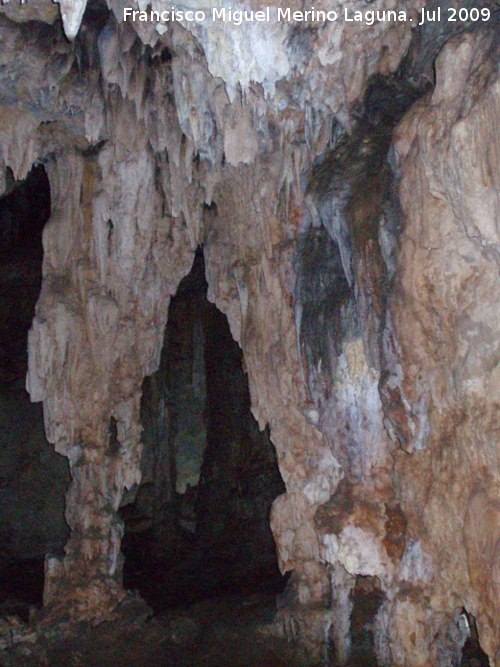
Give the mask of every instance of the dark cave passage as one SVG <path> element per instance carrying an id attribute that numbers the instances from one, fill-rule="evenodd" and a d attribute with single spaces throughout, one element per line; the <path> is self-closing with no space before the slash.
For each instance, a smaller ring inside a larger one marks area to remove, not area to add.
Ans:
<path id="1" fill-rule="evenodd" d="M 272 501 L 285 491 L 268 431 L 260 432 L 250 410 L 250 396 L 240 348 L 231 335 L 226 317 L 207 298 L 203 254 L 199 249 L 190 273 L 181 283 L 171 304 L 159 372 L 144 381 L 142 402 L 143 444 L 143 480 L 134 501 L 124 505 L 121 511 L 125 524 L 123 551 L 125 556 L 124 583 L 127 588 L 136 589 L 156 609 L 186 605 L 200 600 L 232 594 L 240 595 L 281 591 L 285 583 L 278 570 L 274 543 L 269 525 L 269 517 Z"/>
<path id="2" fill-rule="evenodd" d="M 464 608 L 460 619 L 462 623 L 466 622 L 468 629 L 468 636 L 463 647 L 460 664 L 459 667 L 489 667 L 490 663 L 488 657 L 482 648 L 477 628 L 475 617 L 467 612 L 468 611 Z"/>
<path id="3" fill-rule="evenodd" d="M 27 337 L 41 285 L 41 270 L 43 253 L 42 244 L 42 230 L 50 215 L 50 186 L 44 169 L 42 165 L 33 167 L 24 181 L 14 181 L 9 170 L 7 174 L 8 189 L 6 194 L 0 198 L 0 215 L 1 283 L 2 317 L 0 324 L 0 377 L 2 390 L 15 384 L 23 384 L 27 369 Z"/>
<path id="4" fill-rule="evenodd" d="M 69 480 L 69 472 L 65 459 L 57 454 L 45 439 L 42 405 L 31 403 L 25 387 L 28 336 L 41 286 L 43 249 L 42 244 L 42 230 L 50 215 L 50 187 L 44 167 L 40 165 L 32 168 L 25 181 L 14 181 L 11 172 L 7 172 L 7 191 L 0 199 L 0 338 L 0 601 L 3 609 L 12 607 L 25 617 L 28 604 L 42 603 L 45 554 L 49 551 L 60 551 L 67 537 L 67 529 L 64 519 L 64 496 Z"/>

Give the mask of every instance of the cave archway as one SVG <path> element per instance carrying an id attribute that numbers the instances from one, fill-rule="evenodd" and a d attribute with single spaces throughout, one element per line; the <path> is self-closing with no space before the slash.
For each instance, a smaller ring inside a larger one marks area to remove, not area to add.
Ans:
<path id="1" fill-rule="evenodd" d="M 125 525 L 123 551 L 125 556 L 124 583 L 127 588 L 137 589 L 154 608 L 172 607 L 232 593 L 243 595 L 258 591 L 279 592 L 285 583 L 278 570 L 275 547 L 269 524 L 272 501 L 285 490 L 268 430 L 261 432 L 250 410 L 250 398 L 241 349 L 232 337 L 226 317 L 207 298 L 203 253 L 198 249 L 190 274 L 183 279 L 171 303 L 159 371 L 144 381 L 142 403 L 143 444 L 142 482 L 132 502 L 124 501 L 121 512 Z"/>
<path id="2" fill-rule="evenodd" d="M 31 403 L 25 385 L 28 360 L 27 340 L 41 286 L 43 253 L 42 231 L 50 215 L 50 185 L 43 165 L 35 165 L 24 180 L 15 181 L 11 170 L 6 170 L 6 191 L 0 198 L 0 348 L 0 603 L 3 611 L 13 610 L 25 617 L 30 604 L 42 605 L 45 553 L 61 551 L 68 534 L 64 516 L 64 495 L 69 482 L 69 472 L 66 460 L 55 452 L 45 438 L 42 405 Z"/>

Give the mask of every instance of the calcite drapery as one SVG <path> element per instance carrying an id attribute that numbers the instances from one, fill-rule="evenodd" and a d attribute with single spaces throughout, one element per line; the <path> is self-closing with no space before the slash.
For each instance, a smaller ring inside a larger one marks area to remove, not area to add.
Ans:
<path id="1" fill-rule="evenodd" d="M 464 640 L 450 631 L 462 606 L 477 617 L 482 647 L 498 662 L 499 477 L 497 439 L 498 353 L 496 300 L 498 260 L 498 168 L 498 86 L 494 38 L 488 30 L 460 37 L 445 46 L 436 64 L 436 90 L 416 103 L 397 127 L 389 152 L 401 211 L 345 187 L 347 177 L 332 190 L 318 193 L 310 167 L 354 126 L 369 76 L 394 72 L 408 49 L 412 33 L 408 25 L 271 27 L 267 45 L 274 58 L 257 59 L 249 70 L 242 58 L 255 37 L 250 29 L 195 33 L 177 24 L 162 35 L 146 27 L 122 23 L 119 8 L 108 16 L 103 5 L 86 19 L 72 45 L 65 41 L 59 24 L 18 26 L 0 14 L 2 81 L 0 162 L 22 178 L 36 159 L 46 162 L 53 195 L 53 212 L 44 234 L 44 280 L 31 335 L 28 387 L 33 400 L 43 400 L 48 439 L 69 459 L 73 481 L 67 499 L 67 520 L 72 530 L 64 561 L 47 561 L 46 605 L 70 610 L 75 618 L 101 618 L 121 599 L 118 508 L 124 491 L 139 482 L 140 441 L 139 408 L 141 381 L 158 363 L 169 298 L 191 265 L 195 245 L 204 243 L 210 299 L 227 315 L 234 338 L 241 344 L 249 377 L 253 411 L 261 426 L 269 424 L 287 491 L 274 505 L 272 523 L 282 569 L 294 569 L 296 594 L 288 611 L 316 645 L 332 619 L 329 595 L 347 624 L 346 596 L 357 574 L 379 578 L 385 598 L 376 620 L 376 645 L 382 665 L 448 665 Z M 318 323 L 302 328 L 304 309 L 299 246 L 313 229 L 331 248 L 328 256 L 340 277 L 325 290 L 325 298 L 343 285 L 345 299 L 334 305 L 333 335 L 318 357 L 306 357 L 310 339 L 323 335 Z M 116 420 L 119 451 L 108 450 L 110 417 Z M 374 194 L 379 182 L 351 181 Z M 69 30 L 72 37 L 79 19 L 75 3 Z"/>

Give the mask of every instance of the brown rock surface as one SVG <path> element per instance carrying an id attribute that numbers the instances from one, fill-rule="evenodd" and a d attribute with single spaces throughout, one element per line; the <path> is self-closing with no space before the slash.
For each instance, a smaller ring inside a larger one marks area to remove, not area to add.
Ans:
<path id="1" fill-rule="evenodd" d="M 318 656 L 333 642 L 341 665 L 349 660 L 354 599 L 365 581 L 380 605 L 372 623 L 378 664 L 409 667 L 456 664 L 467 635 L 462 609 L 476 617 L 480 641 L 492 664 L 499 664 L 499 366 L 498 254 L 499 166 L 497 45 L 493 31 L 482 28 L 449 40 L 436 59 L 436 86 L 430 91 L 433 59 L 451 34 L 429 28 L 414 35 L 408 24 L 379 23 L 374 26 L 268 26 L 262 38 L 250 29 L 205 32 L 174 25 L 161 35 L 149 27 L 122 23 L 116 2 L 89 4 L 78 36 L 69 44 L 59 22 L 17 24 L 0 15 L 0 167 L 23 179 L 35 161 L 44 161 L 51 187 L 51 217 L 44 230 L 43 282 L 29 339 L 28 388 L 32 401 L 43 401 L 47 440 L 69 461 L 72 482 L 66 497 L 66 520 L 71 530 L 63 559 L 46 559 L 45 624 L 63 616 L 98 621 L 108 617 L 124 598 L 120 544 L 123 528 L 118 512 L 125 492 L 135 493 L 141 475 L 141 386 L 159 365 L 170 298 L 191 267 L 196 246 L 203 244 L 209 299 L 227 316 L 233 338 L 241 345 L 254 415 L 262 429 L 268 425 L 287 492 L 274 502 L 271 521 L 282 571 L 294 571 L 280 605 L 280 622 Z M 65 24 L 76 19 L 81 2 L 75 2 Z M 109 448 L 111 418 L 116 424 L 116 442 Z M 421 4 L 407 2 L 409 13 Z"/>

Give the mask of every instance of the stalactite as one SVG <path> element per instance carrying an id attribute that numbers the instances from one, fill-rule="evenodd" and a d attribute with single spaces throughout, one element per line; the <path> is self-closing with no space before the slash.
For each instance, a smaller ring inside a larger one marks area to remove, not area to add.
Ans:
<path id="1" fill-rule="evenodd" d="M 141 395 L 144 379 L 159 368 L 170 299 L 191 266 L 196 248 L 203 243 L 209 299 L 226 316 L 233 339 L 240 345 L 248 378 L 252 412 L 261 429 L 268 428 L 286 490 L 274 503 L 270 519 L 282 572 L 293 572 L 280 604 L 279 621 L 295 641 L 309 647 L 311 659 L 327 655 L 332 637 L 341 661 L 347 662 L 352 635 L 351 592 L 358 576 L 380 585 L 381 604 L 372 622 L 379 664 L 410 667 L 456 660 L 464 642 L 457 611 L 464 609 L 477 620 L 478 638 L 492 665 L 498 658 L 498 469 L 494 444 L 498 410 L 497 317 L 498 269 L 497 189 L 498 46 L 491 25 L 414 29 L 409 22 L 354 26 L 270 24 L 262 31 L 251 25 L 206 28 L 175 23 L 166 30 L 123 21 L 121 3 L 60 2 L 61 24 L 50 2 L 28 2 L 15 22 L 12 0 L 0 7 L 0 185 L 3 192 L 43 160 L 50 183 L 53 210 L 44 231 L 43 283 L 29 337 L 28 390 L 33 401 L 42 402 L 47 440 L 68 459 L 72 480 L 66 499 L 66 519 L 71 531 L 63 557 L 46 557 L 45 624 L 61 619 L 101 621 L 123 609 L 120 506 L 141 484 Z M 421 3 L 409 0 L 403 4 L 414 20 Z"/>

